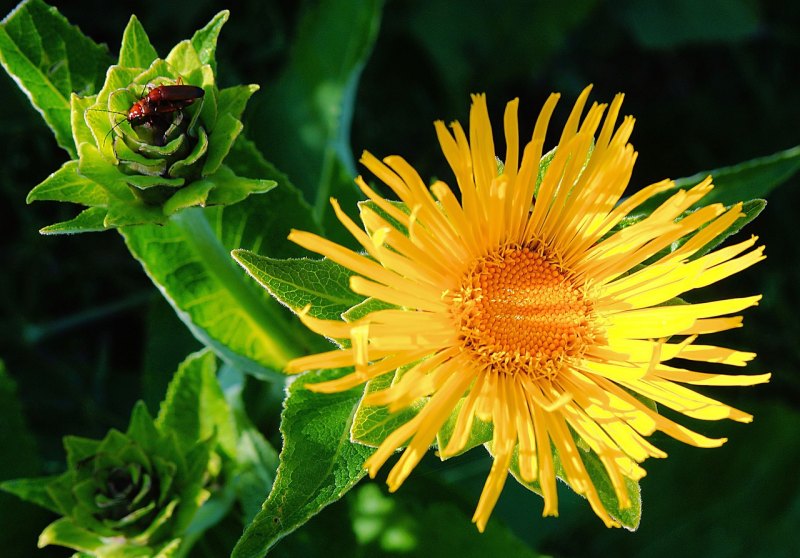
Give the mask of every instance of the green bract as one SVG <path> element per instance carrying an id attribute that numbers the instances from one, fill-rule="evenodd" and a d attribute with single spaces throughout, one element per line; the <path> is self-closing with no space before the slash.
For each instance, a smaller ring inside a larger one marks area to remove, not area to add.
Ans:
<path id="1" fill-rule="evenodd" d="M 97 94 L 83 97 L 73 93 L 70 100 L 72 134 L 78 158 L 68 162 L 30 192 L 27 201 L 46 200 L 75 202 L 89 207 L 73 220 L 45 227 L 42 233 L 69 233 L 102 230 L 123 226 L 147 223 L 163 224 L 175 212 L 191 206 L 228 205 L 242 200 L 252 193 L 263 193 L 275 186 L 273 181 L 239 177 L 223 162 L 243 127 L 240 118 L 249 97 L 259 88 L 255 85 L 236 86 L 220 90 L 215 81 L 215 54 L 217 36 L 229 14 L 222 12 L 190 39 L 178 43 L 164 59 L 159 59 L 138 19 L 132 17 L 124 33 L 118 64 L 109 68 L 103 85 Z M 203 90 L 203 95 L 193 94 L 178 101 L 148 103 L 147 97 L 157 86 L 193 85 Z M 129 110 L 142 99 L 149 113 L 161 110 L 156 117 L 147 117 L 133 125 L 128 117 Z"/>

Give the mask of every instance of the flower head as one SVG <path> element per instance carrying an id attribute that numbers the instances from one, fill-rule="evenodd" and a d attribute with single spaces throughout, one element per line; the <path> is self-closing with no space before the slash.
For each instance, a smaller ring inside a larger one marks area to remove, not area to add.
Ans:
<path id="1" fill-rule="evenodd" d="M 510 470 L 525 483 L 538 483 L 544 499 L 544 516 L 557 514 L 556 474 L 586 499 L 608 527 L 618 523 L 603 504 L 587 467 L 588 455 L 596 457 L 610 481 L 621 509 L 631 505 L 625 482 L 643 477 L 642 460 L 667 455 L 644 438 L 658 430 L 691 445 L 714 448 L 726 440 L 707 438 L 659 414 L 652 402 L 697 419 L 751 421 L 751 416 L 691 390 L 692 385 L 749 385 L 767 381 L 770 375 L 734 376 L 692 370 L 692 362 L 743 366 L 754 354 L 698 343 L 700 336 L 741 326 L 737 312 L 757 303 L 759 296 L 689 304 L 676 297 L 734 274 L 763 259 L 763 247 L 753 249 L 755 237 L 710 253 L 703 250 L 741 217 L 741 204 L 728 208 L 718 203 L 690 211 L 712 188 L 710 177 L 685 192 L 666 179 L 623 199 L 637 154 L 628 142 L 635 121 L 627 116 L 618 124 L 622 94 L 609 105 L 593 104 L 582 118 L 590 88 L 579 96 L 553 152 L 542 157 L 547 125 L 559 95 L 552 95 L 544 105 L 530 141 L 520 150 L 516 100 L 508 103 L 505 114 L 505 159 L 497 158 L 484 95 L 473 96 L 468 134 L 459 124 L 434 124 L 442 150 L 455 175 L 461 199 L 441 180 L 428 188 L 408 162 L 394 155 L 381 161 L 366 152 L 361 161 L 400 198 L 401 204 L 385 200 L 360 177 L 356 182 L 371 202 L 360 205 L 361 229 L 333 202 L 338 217 L 367 253 L 359 254 L 309 232 L 292 231 L 289 239 L 352 270 L 351 290 L 382 303 L 351 323 L 301 316 L 308 328 L 333 339 L 350 339 L 343 348 L 293 360 L 289 370 L 353 366 L 352 374 L 312 386 L 318 392 L 338 392 L 391 374 L 393 379 L 369 390 L 362 404 L 385 406 L 391 411 L 414 409 L 410 419 L 387 435 L 364 465 L 373 476 L 398 448 L 406 447 L 387 478 L 391 490 L 397 490 L 438 436 L 439 454 L 447 459 L 485 440 L 494 460 L 473 519 L 483 531 Z M 647 216 L 630 220 L 631 212 L 660 192 L 665 200 Z M 474 441 L 477 424 L 491 425 L 490 439 Z"/>

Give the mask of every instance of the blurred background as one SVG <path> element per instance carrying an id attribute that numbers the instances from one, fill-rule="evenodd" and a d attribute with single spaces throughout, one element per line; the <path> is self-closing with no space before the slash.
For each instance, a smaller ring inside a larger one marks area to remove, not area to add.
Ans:
<path id="1" fill-rule="evenodd" d="M 670 1 L 624 0 L 498 1 L 392 0 L 385 4 L 374 49 L 364 66 L 353 106 L 350 145 L 356 158 L 365 148 L 379 156 L 402 154 L 425 176 L 450 180 L 431 125 L 435 119 L 467 121 L 470 93 L 487 92 L 493 118 L 500 123 L 505 102 L 520 97 L 521 135 L 530 134 L 541 103 L 552 90 L 564 94 L 553 125 L 562 124 L 575 97 L 586 84 L 594 83 L 593 100 L 609 101 L 618 90 L 626 93 L 624 112 L 638 118 L 632 141 L 639 155 L 631 187 L 730 165 L 800 144 L 800 3 L 788 0 L 674 0 Z M 363 484 L 276 547 L 275 556 L 480 556 L 492 543 L 521 555 L 580 556 L 800 556 L 800 478 L 795 471 L 800 460 L 800 317 L 797 312 L 800 274 L 796 228 L 800 178 L 794 178 L 772 193 L 761 216 L 738 235 L 757 234 L 767 246 L 768 260 L 703 294 L 706 298 L 763 293 L 761 305 L 745 314 L 745 327 L 716 341 L 759 353 L 749 372 L 773 371 L 771 384 L 750 388 L 718 388 L 709 394 L 756 415 L 753 424 L 687 424 L 706 434 L 730 437 L 720 450 L 699 450 L 662 437 L 654 439 L 671 457 L 646 463 L 642 524 L 637 533 L 605 529 L 586 503 L 565 489 L 560 496 L 560 518 L 541 519 L 541 499 L 509 481 L 487 534 L 480 538 L 468 521 L 491 462 L 477 451 L 444 464 L 430 457 L 397 494 L 387 498 L 383 484 Z M 74 209 L 54 203 L 24 204 L 27 192 L 67 160 L 43 122 L 5 72 L 0 72 L 0 271 L 0 356 L 14 382 L 34 443 L 17 435 L 21 425 L 0 424 L 0 478 L 58 472 L 64 460 L 61 437 L 71 434 L 100 438 L 110 427 L 124 427 L 136 398 L 156 406 L 177 363 L 199 346 L 173 314 L 115 232 L 59 237 L 40 237 L 38 228 L 73 217 Z M 299 24 L 319 3 L 255 0 L 227 3 L 199 0 L 121 2 L 78 0 L 52 3 L 83 32 L 116 53 L 127 19 L 135 12 L 162 56 L 225 7 L 233 11 L 220 39 L 218 56 L 220 84 L 256 83 L 262 86 L 247 108 L 245 133 L 258 142 L 265 156 L 292 177 L 303 169 L 281 146 L 302 142 L 302 129 L 269 127 L 269 90 L 287 65 Z M 37 533 L 53 518 L 0 493 L 0 546 L 19 556 L 32 556 Z M 259 410 L 265 433 L 278 445 L 274 408 Z M 3 380 L 3 404 L 13 405 L 13 385 Z M 68 556 L 68 551 L 45 549 L 36 556 Z M 215 556 L 211 546 L 197 549 L 197 556 Z M 16 5 L 2 0 L 3 17 Z M 227 537 L 238 537 L 235 523 Z"/>

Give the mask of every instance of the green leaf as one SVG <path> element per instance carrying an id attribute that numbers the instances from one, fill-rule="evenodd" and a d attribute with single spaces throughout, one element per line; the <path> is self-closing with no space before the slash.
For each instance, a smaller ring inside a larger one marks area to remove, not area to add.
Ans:
<path id="1" fill-rule="evenodd" d="M 222 162 L 228 154 L 234 141 L 241 132 L 243 128 L 243 124 L 237 119 L 227 112 L 219 118 L 216 122 L 213 133 L 213 141 L 210 142 L 207 156 L 203 165 L 202 174 L 205 176 L 215 173 L 219 168 Z"/>
<path id="2" fill-rule="evenodd" d="M 207 197 L 207 205 L 232 205 L 241 201 L 253 194 L 262 194 L 270 191 L 276 186 L 276 182 L 272 180 L 248 178 L 235 175 L 228 166 L 224 165 L 214 174 L 203 180 L 215 185 Z"/>
<path id="3" fill-rule="evenodd" d="M 95 92 L 103 80 L 106 68 L 112 63 L 106 48 L 93 42 L 82 34 L 79 29 L 71 25 L 58 11 L 39 0 L 27 0 L 19 5 L 0 25 L 0 63 L 14 79 L 54 133 L 58 144 L 74 158 L 77 153 L 73 140 L 70 119 L 70 94 L 74 91 L 82 95 L 87 95 Z"/>
<path id="4" fill-rule="evenodd" d="M 261 557 L 283 537 L 297 528 L 327 505 L 337 500 L 365 475 L 363 463 L 372 452 L 370 448 L 351 442 L 349 434 L 353 416 L 360 399 L 361 390 L 357 389 L 335 394 L 317 394 L 305 388 L 307 383 L 331 379 L 342 371 L 321 371 L 303 374 L 290 386 L 281 421 L 281 431 L 284 441 L 277 476 L 271 492 L 261 510 L 247 528 L 231 554 L 236 558 Z"/>
<path id="5" fill-rule="evenodd" d="M 306 305 L 310 305 L 309 314 L 316 318 L 333 320 L 340 319 L 342 314 L 353 306 L 362 302 L 363 297 L 352 292 L 349 287 L 349 279 L 352 273 L 342 266 L 328 259 L 313 260 L 309 259 L 295 259 L 281 260 L 259 255 L 245 250 L 234 250 L 232 254 L 235 260 L 257 281 L 278 300 L 296 313 L 300 312 Z"/>
<path id="6" fill-rule="evenodd" d="M 740 230 L 746 225 L 755 219 L 763 210 L 768 203 L 764 200 L 750 200 L 742 204 L 742 216 L 737 219 L 733 224 L 713 239 L 700 250 L 692 256 L 692 259 L 696 259 L 709 252 Z"/>
<path id="7" fill-rule="evenodd" d="M 210 65 L 213 71 L 216 73 L 216 68 L 215 53 L 217 40 L 222 27 L 228 19 L 230 14 L 229 10 L 223 10 L 216 15 L 205 27 L 195 32 L 191 40 L 191 43 L 197 53 L 202 63 Z"/>
<path id="8" fill-rule="evenodd" d="M 248 101 L 252 95 L 259 89 L 259 85 L 251 84 L 249 85 L 241 85 L 230 87 L 220 90 L 218 101 L 218 111 L 219 117 L 227 113 L 236 119 L 240 119 Z"/>
<path id="9" fill-rule="evenodd" d="M 628 508 L 621 508 L 610 478 L 599 457 L 584 443 L 577 439 L 581 458 L 591 482 L 596 488 L 600 501 L 609 514 L 628 530 L 634 531 L 638 528 L 641 518 L 642 507 L 639 483 L 623 476 L 626 488 L 631 504 Z M 519 467 L 518 452 L 516 447 L 509 468 L 513 477 L 523 486 L 541 496 L 542 492 L 538 481 L 529 482 L 522 479 Z M 556 475 L 566 483 L 566 474 L 558 454 L 553 450 L 554 463 Z M 491 444 L 487 444 L 487 449 L 491 452 Z"/>
<path id="10" fill-rule="evenodd" d="M 219 381 L 224 391 L 226 399 L 235 416 L 239 436 L 235 455 L 236 469 L 233 475 L 233 488 L 242 507 L 244 525 L 248 524 L 260 510 L 265 496 L 271 489 L 279 462 L 278 453 L 252 423 L 242 399 L 242 394 L 247 378 L 240 370 L 225 364 L 219 372 Z"/>
<path id="11" fill-rule="evenodd" d="M 67 547 L 92 554 L 106 545 L 102 538 L 98 535 L 82 528 L 74 524 L 72 520 L 66 518 L 62 518 L 50 524 L 40 535 L 38 545 L 40 548 L 50 545 L 58 545 Z"/>
<path id="12" fill-rule="evenodd" d="M 78 203 L 89 206 L 104 205 L 108 203 L 108 192 L 97 183 L 78 173 L 78 161 L 72 160 L 64 164 L 59 170 L 52 174 L 30 191 L 26 199 L 27 204 L 36 201 L 64 201 Z"/>
<path id="13" fill-rule="evenodd" d="M 493 423 L 482 420 L 474 416 L 472 427 L 467 441 L 462 449 L 454 455 L 461 455 L 474 448 L 480 445 L 486 444 L 492 440 L 493 432 Z M 465 401 L 465 398 L 461 398 L 450 415 L 445 423 L 437 434 L 437 446 L 440 448 L 445 448 L 451 438 L 456 425 L 458 415 Z"/>
<path id="14" fill-rule="evenodd" d="M 410 420 L 423 408 L 427 400 L 419 399 L 407 407 L 396 412 L 390 412 L 387 406 L 370 406 L 360 403 L 356 412 L 351 430 L 351 438 L 356 442 L 375 447 L 379 446 L 386 437 Z M 364 395 L 384 390 L 391 386 L 396 376 L 401 374 L 413 365 L 409 365 L 393 373 L 388 373 L 371 380 L 367 382 Z"/>
<path id="15" fill-rule="evenodd" d="M 29 478 L 24 478 L 9 480 L 0 483 L 0 490 L 13 494 L 19 498 L 37 505 L 61 515 L 62 511 L 49 493 L 48 488 L 55 477 L 49 476 L 45 477 Z"/>
<path id="16" fill-rule="evenodd" d="M 354 322 L 364 317 L 373 312 L 388 309 L 395 309 L 399 307 L 382 300 L 370 297 L 365 299 L 361 302 L 353 306 L 340 316 L 347 322 Z"/>
<path id="17" fill-rule="evenodd" d="M 276 177 L 280 185 L 266 195 L 256 195 L 231 206 L 186 210 L 175 216 L 163 227 L 145 226 L 126 228 L 121 231 L 131 251 L 197 338 L 238 367 L 262 377 L 272 376 L 289 361 L 319 342 L 293 319 L 231 259 L 230 250 L 237 248 L 256 250 L 274 238 L 285 238 L 293 224 L 314 229 L 307 207 L 291 185 L 266 162 L 260 156 L 250 143 L 240 138 L 234 146 L 229 162 L 235 172 L 268 180 Z M 302 250 L 287 243 L 269 246 L 281 257 L 296 255 Z"/>
<path id="18" fill-rule="evenodd" d="M 148 35 L 135 15 L 132 15 L 126 28 L 123 35 L 118 64 L 125 67 L 140 68 L 148 68 L 153 61 L 159 56 L 150 41 Z"/>
<path id="19" fill-rule="evenodd" d="M 169 386 L 157 418 L 156 424 L 162 432 L 171 431 L 175 433 L 179 442 L 185 451 L 199 441 L 206 440 L 215 435 L 218 443 L 230 457 L 236 457 L 237 436 L 232 414 L 216 377 L 217 368 L 215 355 L 207 349 L 189 356 L 179 367 Z"/>
<path id="20" fill-rule="evenodd" d="M 172 215 L 180 210 L 195 206 L 205 206 L 208 198 L 208 193 L 214 188 L 215 184 L 212 181 L 205 180 L 201 181 L 196 181 L 180 189 L 165 202 L 163 208 L 164 215 Z"/>
<path id="21" fill-rule="evenodd" d="M 378 30 L 382 1 L 354 2 L 347 0 L 327 0 L 315 4 L 305 11 L 296 34 L 288 67 L 278 81 L 265 91 L 256 119 L 262 123 L 255 131 L 258 143 L 265 148 L 274 162 L 291 175 L 309 199 L 314 199 L 315 213 L 320 218 L 327 209 L 329 195 L 338 196 L 339 189 L 351 189 L 355 168 L 350 151 L 349 136 L 355 95 L 361 70 L 372 48 Z M 343 183 L 337 168 L 337 161 L 350 177 Z"/>
<path id="22" fill-rule="evenodd" d="M 655 196 L 636 209 L 635 213 L 648 215 L 657 207 L 678 190 L 692 187 L 710 175 L 715 185 L 714 189 L 696 205 L 703 206 L 713 203 L 721 203 L 727 206 L 743 201 L 766 197 L 773 190 L 793 177 L 800 169 L 800 145 L 792 148 L 735 165 L 697 173 L 691 176 L 675 180 L 674 188 Z"/>

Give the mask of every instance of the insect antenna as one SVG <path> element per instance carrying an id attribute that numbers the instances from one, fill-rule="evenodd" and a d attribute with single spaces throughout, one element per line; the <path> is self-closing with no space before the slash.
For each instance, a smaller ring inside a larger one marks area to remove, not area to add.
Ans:
<path id="1" fill-rule="evenodd" d="M 104 109 L 94 109 L 90 108 L 86 111 L 101 112 L 116 114 L 126 117 L 124 119 L 120 120 L 113 125 L 104 138 L 103 145 L 104 147 L 109 135 L 120 125 L 129 119 L 127 113 L 116 111 Z"/>

